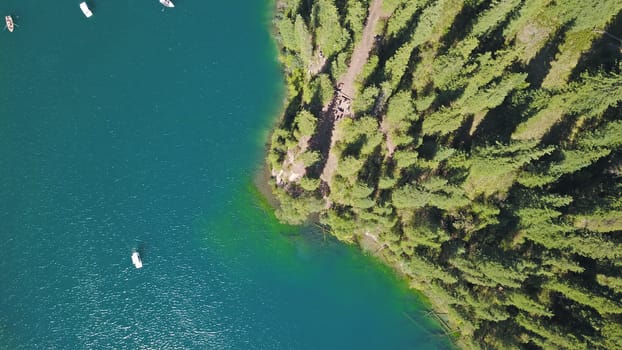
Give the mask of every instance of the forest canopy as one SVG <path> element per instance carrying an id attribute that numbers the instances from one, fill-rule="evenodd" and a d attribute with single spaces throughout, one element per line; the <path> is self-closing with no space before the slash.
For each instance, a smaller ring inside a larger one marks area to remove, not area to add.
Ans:
<path id="1" fill-rule="evenodd" d="M 338 239 L 368 248 L 411 280 L 413 286 L 427 296 L 436 312 L 445 317 L 459 347 L 472 349 L 622 349 L 622 0 L 278 0 L 274 26 L 288 92 L 284 111 L 271 137 L 267 159 L 275 195 L 278 200 L 277 216 L 284 222 L 299 224 L 312 218 L 328 228 Z"/>

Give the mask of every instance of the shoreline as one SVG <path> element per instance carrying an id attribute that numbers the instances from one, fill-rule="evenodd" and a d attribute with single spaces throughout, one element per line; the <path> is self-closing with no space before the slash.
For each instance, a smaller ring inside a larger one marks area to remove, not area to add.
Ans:
<path id="1" fill-rule="evenodd" d="M 364 235 L 354 235 L 356 240 L 349 242 L 344 241 L 332 233 L 330 235 L 345 244 L 355 246 L 362 254 L 371 256 L 384 266 L 388 267 L 393 275 L 407 285 L 410 292 L 418 297 L 426 311 L 426 316 L 434 315 L 433 321 L 447 339 L 452 348 L 460 348 L 460 341 L 454 335 L 457 328 L 439 316 L 439 314 L 444 314 L 448 311 L 435 302 L 422 290 L 416 287 L 412 277 L 405 272 L 398 261 L 392 261 L 381 252 L 388 246 L 366 231 Z M 280 108 L 273 121 L 264 148 L 264 156 L 261 164 L 253 174 L 253 184 L 258 193 L 274 213 L 281 205 L 274 192 L 275 182 L 268 159 L 271 145 L 270 138 L 284 120 L 288 105 L 293 100 L 286 87 L 285 93 Z M 276 48 L 276 58 L 282 78 L 283 86 L 287 87 L 286 70 L 281 55 L 282 47 L 277 39 L 278 30 L 273 21 L 279 10 L 278 0 L 273 0 L 272 5 L 272 20 L 269 25 L 270 34 Z M 320 222 L 319 213 L 308 217 L 305 223 L 294 225 L 300 227 L 317 225 L 328 227 L 330 232 L 330 227 Z M 279 222 L 284 223 L 283 221 L 276 218 Z"/>

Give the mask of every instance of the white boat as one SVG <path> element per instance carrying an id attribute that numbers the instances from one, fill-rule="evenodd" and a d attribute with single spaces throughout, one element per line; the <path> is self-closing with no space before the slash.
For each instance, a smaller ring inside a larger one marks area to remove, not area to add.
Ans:
<path id="1" fill-rule="evenodd" d="M 138 252 L 136 251 L 135 250 L 132 254 L 131 259 L 136 268 L 140 268 L 144 265 L 142 265 L 142 261 Z"/>
<path id="2" fill-rule="evenodd" d="M 14 23 L 12 17 L 13 16 L 7 15 L 9 16 L 5 16 L 5 19 L 6 27 L 9 32 L 13 32 L 14 30 Z"/>
<path id="3" fill-rule="evenodd" d="M 85 16 L 88 18 L 90 18 L 93 14 L 89 8 L 86 2 L 81 2 L 80 4 L 80 8 Z"/>
<path id="4" fill-rule="evenodd" d="M 159 0 L 160 2 L 163 6 L 171 8 L 175 7 L 175 6 L 171 0 Z"/>

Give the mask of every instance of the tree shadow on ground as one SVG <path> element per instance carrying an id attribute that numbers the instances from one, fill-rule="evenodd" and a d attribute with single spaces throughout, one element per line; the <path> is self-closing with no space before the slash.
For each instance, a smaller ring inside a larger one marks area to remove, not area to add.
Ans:
<path id="1" fill-rule="evenodd" d="M 574 20 L 571 20 L 560 26 L 547 42 L 525 68 L 525 70 L 528 74 L 526 81 L 530 83 L 532 88 L 539 88 L 550 70 L 552 61 L 559 52 L 559 46 L 563 41 L 568 31 L 574 24 Z"/>
<path id="2" fill-rule="evenodd" d="M 453 134 L 452 144 L 452 148 L 461 150 L 466 151 L 470 150 L 472 143 L 471 135 L 470 134 L 470 130 L 473 124 L 474 117 L 471 113 L 464 118 L 464 120 L 460 126 Z"/>
<path id="3" fill-rule="evenodd" d="M 283 118 L 281 123 L 281 127 L 290 131 L 293 127 L 293 122 L 296 116 L 300 109 L 302 98 L 301 94 L 298 95 L 291 99 L 287 105 L 286 104 L 285 110 L 283 114 Z"/>
<path id="4" fill-rule="evenodd" d="M 506 44 L 506 38 L 504 32 L 506 28 L 509 24 L 518 14 L 524 3 L 525 2 L 521 2 L 521 4 L 517 6 L 511 11 L 508 14 L 493 30 L 479 38 L 479 43 L 480 43 L 476 49 L 474 49 L 471 55 L 475 58 L 478 54 L 482 54 L 486 52 L 495 52 L 503 48 Z"/>
<path id="5" fill-rule="evenodd" d="M 372 153 L 367 159 L 360 172 L 358 178 L 360 182 L 364 183 L 371 188 L 375 188 L 377 185 L 381 174 L 382 168 L 382 163 L 384 158 L 381 146 L 377 146 Z"/>
<path id="6" fill-rule="evenodd" d="M 571 80 L 577 80 L 582 73 L 587 72 L 592 74 L 598 71 L 613 72 L 619 72 L 619 64 L 622 60 L 622 42 L 615 38 L 622 38 L 622 11 L 620 11 L 612 22 L 603 32 L 601 37 L 593 42 L 591 48 L 582 55 L 571 74 Z M 597 27 L 595 30 L 599 30 Z"/>
<path id="7" fill-rule="evenodd" d="M 320 160 L 307 169 L 307 176 L 311 178 L 319 178 L 327 161 L 331 143 L 335 121 L 332 111 L 335 106 L 335 98 L 333 100 L 325 111 L 322 111 L 318 123 L 315 134 L 311 138 L 309 142 L 309 149 L 312 151 L 318 151 L 320 155 Z"/>
<path id="8" fill-rule="evenodd" d="M 493 144 L 496 142 L 506 144 L 511 141 L 511 136 L 517 125 L 528 118 L 529 116 L 525 115 L 531 102 L 529 99 L 514 103 L 510 102 L 514 93 L 508 95 L 502 104 L 490 110 L 483 120 L 481 121 L 472 135 L 472 141 L 474 145 Z"/>
<path id="9" fill-rule="evenodd" d="M 451 28 L 443 35 L 439 41 L 440 43 L 437 53 L 446 53 L 450 47 L 461 41 L 470 33 L 474 23 L 476 22 L 477 16 L 487 9 L 490 5 L 491 0 L 487 0 L 479 2 L 467 2 L 462 8 L 460 12 L 456 15 L 455 19 L 452 23 Z"/>
<path id="10" fill-rule="evenodd" d="M 578 116 L 573 116 L 565 115 L 560 121 L 553 125 L 547 133 L 542 137 L 541 142 L 544 145 L 558 145 L 562 141 L 567 139 L 571 134 Z"/>

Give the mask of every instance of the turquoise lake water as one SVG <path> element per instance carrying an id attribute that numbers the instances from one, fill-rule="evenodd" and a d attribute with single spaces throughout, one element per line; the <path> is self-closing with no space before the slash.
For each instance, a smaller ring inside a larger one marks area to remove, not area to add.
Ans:
<path id="1" fill-rule="evenodd" d="M 13 349 L 447 349 L 449 345 L 420 302 L 390 271 L 352 247 L 345 246 L 312 230 L 279 225 L 253 190 L 253 179 L 262 161 L 264 144 L 282 99 L 282 84 L 269 31 L 270 3 L 252 0 L 238 2 L 176 0 L 177 8 L 164 11 L 156 0 L 90 0 L 94 16 L 86 20 L 78 8 L 78 1 L 5 0 L 0 5 L 2 15 L 12 13 L 18 25 L 14 33 L 0 32 L 0 200 L 0 348 Z M 130 264 L 131 249 L 141 251 L 145 268 L 137 270 Z"/>

